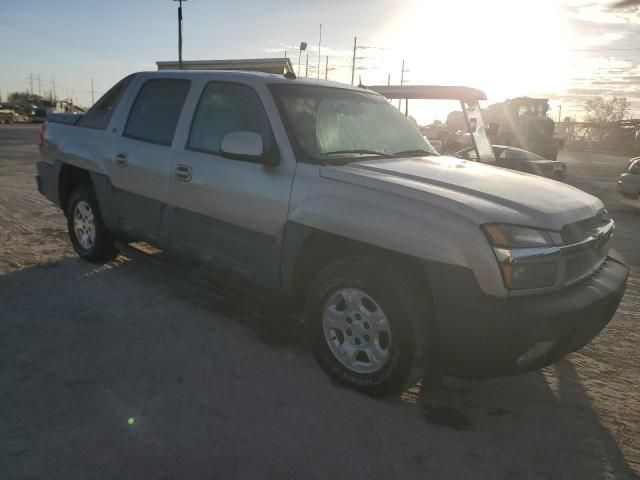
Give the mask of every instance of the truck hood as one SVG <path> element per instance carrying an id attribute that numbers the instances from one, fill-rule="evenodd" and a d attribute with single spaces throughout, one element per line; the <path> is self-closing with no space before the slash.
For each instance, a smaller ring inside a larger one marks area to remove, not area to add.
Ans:
<path id="1" fill-rule="evenodd" d="M 560 230 L 564 225 L 592 217 L 604 207 L 600 200 L 578 189 L 556 181 L 533 175 L 445 156 L 431 156 L 399 159 L 379 159 L 352 163 L 342 166 L 321 166 L 322 177 L 413 199 L 464 217 L 478 225 L 490 222 L 505 222 L 556 230 Z"/>

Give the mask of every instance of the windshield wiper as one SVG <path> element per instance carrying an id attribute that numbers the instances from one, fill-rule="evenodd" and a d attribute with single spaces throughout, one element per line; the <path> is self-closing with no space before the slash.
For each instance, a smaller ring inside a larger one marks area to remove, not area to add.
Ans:
<path id="1" fill-rule="evenodd" d="M 411 149 L 392 153 L 394 157 L 413 156 L 429 156 L 438 155 L 431 151 L 424 149 Z"/>
<path id="2" fill-rule="evenodd" d="M 382 152 L 372 150 L 362 149 L 352 149 L 350 150 L 341 150 L 326 152 L 322 153 L 322 156 L 337 154 L 354 154 L 369 155 L 373 155 L 387 158 L 391 158 L 392 155 Z"/>

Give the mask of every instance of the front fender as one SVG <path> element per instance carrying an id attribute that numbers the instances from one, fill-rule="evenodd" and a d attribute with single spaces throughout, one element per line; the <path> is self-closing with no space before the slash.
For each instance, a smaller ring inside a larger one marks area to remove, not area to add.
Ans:
<path id="1" fill-rule="evenodd" d="M 472 270 L 485 294 L 501 297 L 508 296 L 495 257 L 484 235 L 478 226 L 454 213 L 408 198 L 360 186 L 321 177 L 317 166 L 300 164 L 296 173 L 288 220 L 322 231 L 429 261 L 463 267 Z"/>

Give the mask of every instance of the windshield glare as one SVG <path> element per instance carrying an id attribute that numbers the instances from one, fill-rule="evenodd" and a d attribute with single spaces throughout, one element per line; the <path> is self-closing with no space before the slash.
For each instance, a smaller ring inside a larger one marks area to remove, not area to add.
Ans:
<path id="1" fill-rule="evenodd" d="M 383 97 L 370 93 L 328 87 L 271 85 L 282 115 L 285 117 L 291 139 L 303 160 L 324 162 L 333 160 L 360 159 L 364 157 L 387 156 L 418 156 L 422 153 L 436 155 L 436 151 L 413 125 L 394 107 Z"/>

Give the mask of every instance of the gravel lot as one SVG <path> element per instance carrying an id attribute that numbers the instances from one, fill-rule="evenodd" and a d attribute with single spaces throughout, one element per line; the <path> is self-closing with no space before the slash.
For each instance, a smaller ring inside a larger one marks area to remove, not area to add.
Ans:
<path id="1" fill-rule="evenodd" d="M 207 273 L 163 254 L 132 252 L 101 268 L 76 259 L 68 243 L 63 215 L 36 192 L 34 181 L 37 134 L 35 126 L 0 126 L 0 479 L 269 479 L 404 478 L 509 479 L 636 479 L 640 468 L 640 212 L 618 201 L 614 182 L 627 159 L 607 155 L 563 152 L 560 157 L 569 164 L 569 182 L 602 197 L 619 224 L 613 243 L 633 267 L 626 297 L 609 327 L 589 346 L 548 369 L 465 390 L 428 394 L 417 387 L 399 397 L 375 400 L 336 386 L 323 375 L 300 340 L 300 328 L 294 321 L 275 327 L 253 299 L 238 299 L 245 309 L 215 293 Z"/>

